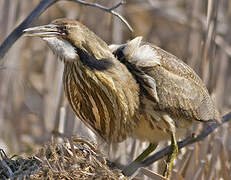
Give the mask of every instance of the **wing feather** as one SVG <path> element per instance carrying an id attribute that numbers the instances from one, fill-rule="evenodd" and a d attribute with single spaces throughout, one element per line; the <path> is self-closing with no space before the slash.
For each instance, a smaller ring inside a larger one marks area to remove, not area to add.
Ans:
<path id="1" fill-rule="evenodd" d="M 160 64 L 157 64 L 155 59 L 143 59 L 143 62 L 134 60 L 130 63 L 134 63 L 137 68 L 141 70 L 149 81 L 145 81 L 149 86 L 149 92 L 154 92 L 157 97 L 154 98 L 159 100 L 155 104 L 155 108 L 162 111 L 167 112 L 171 115 L 175 117 L 193 119 L 202 121 L 206 121 L 212 119 L 219 119 L 219 115 L 209 94 L 207 89 L 202 81 L 196 73 L 186 64 L 178 58 L 155 46 L 151 45 L 153 49 L 154 53 L 160 60 Z"/>

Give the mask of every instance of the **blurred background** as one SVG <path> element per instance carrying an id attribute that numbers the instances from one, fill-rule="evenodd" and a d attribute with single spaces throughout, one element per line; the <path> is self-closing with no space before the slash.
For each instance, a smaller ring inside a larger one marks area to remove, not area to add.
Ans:
<path id="1" fill-rule="evenodd" d="M 133 28 L 134 32 L 130 32 L 126 26 L 117 17 L 96 8 L 88 7 L 73 2 L 61 1 L 53 5 L 38 18 L 31 26 L 47 24 L 55 19 L 63 17 L 74 18 L 86 25 L 99 36 L 109 44 L 114 43 L 124 43 L 128 40 L 137 36 L 143 36 L 145 41 L 151 42 L 177 56 L 192 67 L 196 71 L 206 84 L 222 115 L 231 111 L 231 37 L 230 29 L 231 25 L 231 0 L 127 0 L 127 4 L 115 10 L 125 17 Z M 125 164 L 129 162 L 143 150 L 148 144 L 131 139 L 119 144 L 107 145 L 97 137 L 78 119 L 74 116 L 63 93 L 62 84 L 62 77 L 63 65 L 40 39 L 21 37 L 8 52 L 1 63 L 0 74 L 0 146 L 8 155 L 19 154 L 29 155 L 34 153 L 51 138 L 52 131 L 60 130 L 67 134 L 73 134 L 97 141 L 100 147 L 105 147 L 105 153 L 112 160 Z M 224 125 L 203 141 L 189 146 L 181 150 L 175 162 L 173 175 L 172 179 L 189 180 L 203 179 L 208 180 L 231 179 L 231 123 Z M 39 0 L 0 0 L 0 44 L 7 36 L 38 4 Z M 89 0 L 89 2 L 96 2 L 107 7 L 110 7 L 121 1 L 118 0 Z M 162 173 L 164 164 L 164 159 L 155 163 L 149 168 L 155 172 Z M 203 128 L 194 126 L 192 130 L 197 133 Z M 141 170 L 137 176 L 145 179 Z M 160 145 L 158 149 L 166 145 L 166 143 Z"/>

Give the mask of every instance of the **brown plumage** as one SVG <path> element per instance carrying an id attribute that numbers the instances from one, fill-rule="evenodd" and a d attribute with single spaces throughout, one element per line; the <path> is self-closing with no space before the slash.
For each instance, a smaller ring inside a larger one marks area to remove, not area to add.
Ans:
<path id="1" fill-rule="evenodd" d="M 68 19 L 59 19 L 54 21 L 49 25 L 32 28 L 25 30 L 28 36 L 38 36 L 45 40 L 56 55 L 63 60 L 65 66 L 63 76 L 63 81 L 65 93 L 73 110 L 77 116 L 99 135 L 108 142 L 119 142 L 124 140 L 128 136 L 132 134 L 136 125 L 136 121 L 132 120 L 139 107 L 139 90 L 138 85 L 135 80 L 124 65 L 117 60 L 110 50 L 107 44 L 82 24 L 76 21 Z"/>
<path id="2" fill-rule="evenodd" d="M 170 138 L 169 125 L 163 118 L 164 115 L 168 115 L 174 121 L 174 125 L 176 128 L 176 134 L 181 134 L 181 132 L 195 121 L 204 121 L 213 120 L 220 121 L 220 116 L 204 84 L 196 73 L 186 64 L 175 56 L 152 44 L 142 42 L 142 37 L 138 37 L 123 45 L 110 45 L 111 49 L 116 57 L 123 63 L 130 67 L 130 71 L 137 80 L 140 87 L 140 110 L 144 121 L 138 121 L 138 126 L 136 129 L 137 135 L 140 139 L 144 139 L 150 142 L 158 143 L 161 140 Z M 145 132 L 143 125 L 147 128 Z"/>
<path id="3" fill-rule="evenodd" d="M 119 142 L 125 140 L 128 136 L 132 136 L 157 144 L 160 140 L 172 139 L 172 144 L 176 146 L 175 137 L 181 130 L 186 128 L 194 121 L 207 121 L 211 119 L 218 120 L 219 114 L 214 105 L 204 84 L 190 67 L 174 56 L 153 45 L 147 43 L 143 43 L 141 37 L 136 38 L 124 45 L 113 45 L 109 46 L 86 27 L 77 21 L 68 19 L 58 19 L 45 26 L 30 28 L 24 31 L 30 36 L 38 36 L 45 40 L 56 55 L 63 60 L 65 67 L 63 77 L 63 81 L 65 93 L 72 108 L 77 116 L 108 142 Z"/>

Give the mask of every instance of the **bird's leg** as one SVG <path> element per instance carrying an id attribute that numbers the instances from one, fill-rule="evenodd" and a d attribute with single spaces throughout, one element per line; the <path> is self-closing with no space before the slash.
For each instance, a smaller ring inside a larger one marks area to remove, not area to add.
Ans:
<path id="1" fill-rule="evenodd" d="M 143 160 L 151 153 L 155 150 L 158 144 L 152 143 L 150 143 L 148 147 L 133 161 L 139 162 Z"/>
<path id="2" fill-rule="evenodd" d="M 164 114 L 166 115 L 163 115 L 163 118 L 168 125 L 169 125 L 168 130 L 169 134 L 170 132 L 171 137 L 171 141 L 170 150 L 167 158 L 166 167 L 164 173 L 164 177 L 168 178 L 170 176 L 172 169 L 173 161 L 175 158 L 178 152 L 178 147 L 176 137 L 176 128 L 174 120 L 168 115 Z"/>
<path id="3" fill-rule="evenodd" d="M 175 133 L 172 133 L 171 138 L 171 142 L 170 151 L 168 155 L 165 169 L 164 173 L 164 177 L 168 178 L 170 176 L 172 169 L 173 162 L 178 152 L 178 147 L 176 139 Z"/>
<path id="4" fill-rule="evenodd" d="M 143 160 L 151 153 L 155 150 L 158 144 L 150 143 L 148 147 L 133 161 L 123 169 L 122 173 L 127 176 L 131 176 L 140 164 L 141 161 Z"/>

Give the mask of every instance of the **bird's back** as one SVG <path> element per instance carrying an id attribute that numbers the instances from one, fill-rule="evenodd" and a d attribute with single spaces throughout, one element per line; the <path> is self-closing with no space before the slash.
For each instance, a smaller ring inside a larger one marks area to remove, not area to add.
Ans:
<path id="1" fill-rule="evenodd" d="M 152 46 L 154 51 L 156 51 L 158 55 L 162 57 L 160 61 L 160 66 L 156 66 L 152 68 L 143 68 L 143 71 L 155 79 L 157 86 L 158 95 L 160 100 L 157 106 L 160 110 L 166 110 L 174 116 L 188 118 L 201 121 L 216 120 L 220 121 L 220 116 L 210 95 L 205 85 L 193 69 L 186 64 L 175 56 L 155 46 Z"/>
<path id="2" fill-rule="evenodd" d="M 150 124 L 145 126 L 155 126 L 156 129 L 165 127 L 167 130 L 166 124 L 161 120 L 163 115 L 166 114 L 170 116 L 175 122 L 176 127 L 184 128 L 191 124 L 194 121 L 220 120 L 220 116 L 204 84 L 197 74 L 185 63 L 173 55 L 152 44 L 146 43 L 141 43 L 137 37 L 135 39 L 113 52 L 128 68 L 133 75 L 137 80 L 140 87 L 141 112 L 143 113 L 141 119 L 145 119 Z M 123 54 L 122 56 L 120 50 Z"/>

